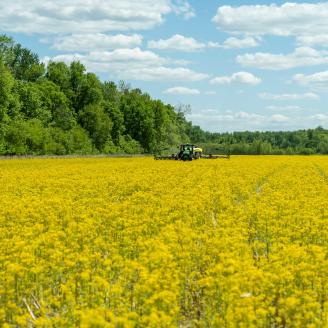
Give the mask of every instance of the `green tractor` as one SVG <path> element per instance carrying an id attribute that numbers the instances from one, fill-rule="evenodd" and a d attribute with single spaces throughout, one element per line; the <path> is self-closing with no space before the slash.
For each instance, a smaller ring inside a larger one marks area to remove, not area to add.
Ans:
<path id="1" fill-rule="evenodd" d="M 191 161 L 194 159 L 217 159 L 222 158 L 229 159 L 231 155 L 215 155 L 211 154 L 207 155 L 204 155 L 203 152 L 202 148 L 196 146 L 192 144 L 182 144 L 178 147 L 180 151 L 176 154 L 168 155 L 155 155 L 154 158 L 156 160 L 174 160 Z"/>
<path id="2" fill-rule="evenodd" d="M 179 152 L 177 154 L 156 156 L 155 157 L 156 160 L 173 160 L 192 161 L 193 159 L 197 159 L 201 158 L 202 153 L 202 149 L 197 147 L 192 144 L 182 144 L 177 148 L 179 148 Z"/>
<path id="3" fill-rule="evenodd" d="M 180 150 L 178 154 L 177 155 L 177 160 L 188 161 L 192 161 L 192 160 L 194 157 L 194 145 L 190 144 L 184 144 L 180 145 Z"/>

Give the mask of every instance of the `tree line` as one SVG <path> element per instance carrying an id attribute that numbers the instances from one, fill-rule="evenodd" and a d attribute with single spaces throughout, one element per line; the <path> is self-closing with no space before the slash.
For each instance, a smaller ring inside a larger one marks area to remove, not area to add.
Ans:
<path id="1" fill-rule="evenodd" d="M 190 130 L 189 135 L 192 141 L 197 143 L 202 146 L 207 153 L 214 153 L 219 152 L 244 155 L 248 154 L 253 155 L 288 155 L 299 154 L 303 155 L 320 154 L 328 154 L 328 130 L 321 127 L 312 129 L 293 131 L 282 131 L 274 132 L 270 131 L 262 132 L 248 132 L 250 131 L 227 133 L 212 133 L 204 131 L 197 126 L 192 126 Z"/>
<path id="2" fill-rule="evenodd" d="M 328 131 L 321 128 L 291 132 L 252 132 L 212 133 L 204 131 L 198 126 L 194 125 L 186 119 L 186 106 L 181 105 L 176 107 L 151 98 L 149 94 L 133 88 L 123 82 L 116 84 L 110 81 L 103 82 L 93 73 L 87 71 L 84 65 L 79 62 L 72 62 L 69 66 L 63 62 L 50 62 L 46 65 L 42 63 L 37 55 L 30 50 L 25 48 L 6 35 L 0 35 L 0 155 L 84 154 L 105 153 L 150 153 L 173 152 L 180 143 L 191 142 L 202 146 L 207 153 L 228 152 L 232 154 L 295 154 L 328 153 Z"/>

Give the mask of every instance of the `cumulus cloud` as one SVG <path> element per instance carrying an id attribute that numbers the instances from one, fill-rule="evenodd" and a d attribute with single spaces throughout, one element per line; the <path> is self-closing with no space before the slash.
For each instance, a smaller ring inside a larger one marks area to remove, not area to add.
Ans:
<path id="1" fill-rule="evenodd" d="M 53 42 L 52 48 L 61 51 L 68 51 L 72 52 L 76 51 L 85 52 L 91 51 L 95 49 L 102 50 L 107 50 L 119 48 L 131 48 L 136 47 L 141 45 L 143 37 L 138 34 L 126 35 L 122 34 L 112 35 L 108 35 L 100 33 L 96 33 L 92 34 L 76 34 L 63 36 L 55 38 Z"/>
<path id="2" fill-rule="evenodd" d="M 236 73 L 235 73 L 230 76 L 221 76 L 213 78 L 210 82 L 212 84 L 226 84 L 239 83 L 243 84 L 256 85 L 260 83 L 261 83 L 261 79 L 248 72 L 238 72 Z"/>
<path id="3" fill-rule="evenodd" d="M 176 34 L 171 37 L 167 39 L 154 40 L 148 41 L 148 48 L 152 49 L 169 50 L 188 52 L 192 52 L 202 50 L 208 48 L 238 49 L 256 47 L 260 45 L 259 41 L 260 38 L 249 37 L 243 38 L 237 38 L 233 37 L 226 39 L 221 45 L 220 43 L 211 41 L 207 42 L 201 42 L 191 37 L 187 37 L 179 34 Z"/>
<path id="4" fill-rule="evenodd" d="M 134 68 L 123 70 L 121 75 L 118 75 L 119 77 L 127 79 L 141 80 L 150 81 L 156 81 L 154 80 L 161 81 L 165 80 L 168 81 L 198 81 L 206 79 L 208 77 L 207 74 L 199 73 L 189 69 L 180 67 L 175 68 L 160 66 L 158 67 L 148 67 Z"/>
<path id="5" fill-rule="evenodd" d="M 297 40 L 298 44 L 306 46 L 315 46 L 328 47 L 328 35 L 326 34 L 314 34 L 310 35 L 305 35 L 297 37 Z"/>
<path id="6" fill-rule="evenodd" d="M 135 67 L 136 66 L 145 66 L 150 65 L 150 66 L 166 64 L 170 61 L 165 58 L 161 57 L 154 53 L 150 51 L 144 51 L 137 47 L 132 49 L 116 49 L 112 51 L 93 51 L 86 54 L 66 54 L 58 55 L 52 58 L 47 57 L 43 62 L 47 62 L 51 60 L 56 62 L 61 61 L 68 63 L 75 61 L 80 61 L 84 64 L 90 69 L 94 69 L 96 72 L 100 72 L 105 71 L 110 68 L 115 69 L 123 68 L 127 66 Z"/>
<path id="7" fill-rule="evenodd" d="M 287 3 L 280 6 L 275 4 L 265 5 L 245 5 L 232 7 L 228 5 L 219 7 L 213 21 L 218 28 L 232 34 L 259 35 L 294 36 L 298 37 L 301 36 L 321 34 L 321 35 L 328 34 L 328 2 L 314 3 Z"/>
<path id="8" fill-rule="evenodd" d="M 266 115 L 262 115 L 255 113 L 240 111 L 236 112 L 232 111 L 221 111 L 213 109 L 204 109 L 202 111 L 188 115 L 188 119 L 192 119 L 193 123 L 201 126 L 213 131 L 226 131 L 265 130 L 279 130 L 283 127 L 288 128 L 292 122 L 291 118 L 285 115 L 280 114 Z"/>
<path id="9" fill-rule="evenodd" d="M 207 48 L 220 48 L 221 47 L 219 43 L 210 41 L 211 42 L 207 42 Z"/>
<path id="10" fill-rule="evenodd" d="M 150 51 L 144 51 L 139 48 L 134 48 L 132 49 L 116 49 L 113 51 L 95 51 L 84 54 L 64 54 L 52 57 L 53 58 L 47 57 L 42 60 L 46 63 L 52 61 L 62 61 L 66 63 L 69 63 L 73 61 L 79 61 L 85 65 L 88 70 L 96 72 L 104 72 L 110 74 L 115 77 L 121 79 L 145 80 L 150 81 L 158 80 L 181 81 L 198 81 L 206 79 L 208 76 L 207 74 L 199 73 L 184 67 L 170 67 L 177 63 L 172 60 L 158 56 L 158 55 Z"/>
<path id="11" fill-rule="evenodd" d="M 289 54 L 280 54 L 264 53 L 260 52 L 253 54 L 246 54 L 237 56 L 236 62 L 243 66 L 248 67 L 254 67 L 262 69 L 275 70 L 280 70 L 289 69 L 297 67 L 302 67 L 319 65 L 328 63 L 328 51 L 319 51 L 309 47 L 300 47 L 296 48 L 294 52 Z"/>
<path id="12" fill-rule="evenodd" d="M 273 122 L 282 123 L 280 122 L 285 122 L 289 121 L 290 118 L 284 115 L 280 114 L 274 114 L 269 117 L 269 121 Z"/>
<path id="13" fill-rule="evenodd" d="M 322 122 L 328 122 L 328 115 L 324 114 L 322 114 L 318 113 L 320 114 L 315 114 L 310 116 L 309 118 L 313 120 L 321 121 Z"/>
<path id="14" fill-rule="evenodd" d="M 293 80 L 294 81 L 299 84 L 304 86 L 308 86 L 314 89 L 318 89 L 319 90 L 321 89 L 326 90 L 328 87 L 328 71 L 321 71 L 323 72 L 318 72 L 310 75 L 300 74 L 298 74 L 294 75 Z"/>
<path id="15" fill-rule="evenodd" d="M 168 89 L 162 92 L 165 94 L 182 95 L 196 95 L 200 94 L 200 91 L 197 89 L 193 89 L 185 87 L 177 86 L 178 87 L 173 87 Z"/>
<path id="16" fill-rule="evenodd" d="M 154 49 L 167 50 L 181 51 L 186 52 L 192 52 L 201 50 L 208 47 L 209 48 L 219 47 L 218 43 L 212 42 L 204 43 L 200 42 L 191 37 L 187 37 L 177 34 L 168 39 L 161 39 L 157 41 L 153 40 L 148 42 L 148 48 Z"/>
<path id="17" fill-rule="evenodd" d="M 251 37 L 249 36 L 250 37 L 241 38 L 231 37 L 225 40 L 222 46 L 223 48 L 228 49 L 238 49 L 247 48 L 256 47 L 260 45 L 259 41 L 261 40 L 258 38 Z"/>
<path id="18" fill-rule="evenodd" d="M 187 52 L 193 52 L 205 49 L 206 48 L 212 48 L 235 49 L 239 49 L 255 47 L 259 46 L 261 38 L 259 37 L 249 37 L 241 38 L 231 37 L 227 39 L 221 44 L 220 43 L 211 41 L 207 42 L 200 42 L 191 37 L 186 37 L 182 35 L 177 34 L 168 39 L 161 39 L 156 41 L 154 40 L 148 41 L 148 48 L 154 49 L 167 50 L 171 50 Z"/>
<path id="19" fill-rule="evenodd" d="M 315 126 L 328 124 L 328 115 L 324 113 L 306 114 L 301 115 L 301 113 L 290 115 L 285 114 L 287 113 L 265 114 L 259 114 L 250 112 L 225 110 L 226 111 L 210 108 L 212 109 L 205 109 L 188 115 L 188 117 L 193 123 L 214 132 L 221 131 L 227 131 L 231 132 L 236 131 L 279 131 L 284 130 L 286 131 L 309 128 Z"/>
<path id="20" fill-rule="evenodd" d="M 132 62 L 137 63 L 141 62 L 146 63 L 150 65 L 161 64 L 168 62 L 168 59 L 163 58 L 154 53 L 150 51 L 145 51 L 138 48 L 134 48 L 132 49 L 116 49 L 113 51 L 96 51 L 90 52 L 89 57 L 93 60 L 97 62 L 112 62 L 116 63 L 121 62 L 126 64 Z"/>
<path id="21" fill-rule="evenodd" d="M 30 0 L 27 5 L 26 0 L 16 0 L 11 2 L 5 1 L 0 1 L 0 30 L 8 32 L 25 33 L 50 34 L 63 33 L 61 34 L 74 33 L 96 33 L 117 30 L 143 30 L 152 28 L 162 23 L 166 15 L 173 12 L 186 18 L 194 15 L 194 12 L 188 1 L 182 0 L 142 0 L 138 1 L 128 0 L 122 0 L 118 1 L 114 0 L 99 1 L 83 0 Z"/>
<path id="22" fill-rule="evenodd" d="M 177 0 L 175 5 L 173 2 L 172 6 L 173 10 L 176 14 L 181 15 L 187 20 L 196 16 L 196 14 L 194 8 L 190 5 L 188 1 L 184 0 Z"/>
<path id="23" fill-rule="evenodd" d="M 244 111 L 235 112 L 235 113 L 231 111 L 226 111 L 222 113 L 219 111 L 214 110 L 210 109 L 211 110 L 205 110 L 199 113 L 195 113 L 188 115 L 191 119 L 197 120 L 208 121 L 208 122 L 212 121 L 216 121 L 229 122 L 237 120 L 250 120 L 254 121 L 259 122 L 263 120 L 263 116 L 257 114 L 244 112 Z"/>
<path id="24" fill-rule="evenodd" d="M 303 109 L 299 106 L 293 105 L 282 106 L 270 105 L 271 106 L 266 106 L 266 110 L 267 109 L 271 111 L 288 112 L 295 112 L 300 111 Z"/>
<path id="25" fill-rule="evenodd" d="M 315 100 L 319 99 L 319 96 L 318 95 L 314 93 L 294 94 L 277 94 L 263 93 L 258 94 L 259 98 L 267 100 L 305 100 L 303 99 Z"/>

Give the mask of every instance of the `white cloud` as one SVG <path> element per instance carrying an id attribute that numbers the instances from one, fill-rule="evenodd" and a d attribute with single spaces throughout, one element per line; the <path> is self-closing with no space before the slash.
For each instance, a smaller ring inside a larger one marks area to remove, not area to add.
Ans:
<path id="1" fill-rule="evenodd" d="M 263 116 L 261 115 L 250 113 L 244 112 L 242 111 L 234 113 L 233 112 L 229 113 L 225 112 L 224 113 L 220 113 L 219 111 L 210 110 L 206 110 L 206 111 L 199 113 L 192 114 L 188 115 L 189 118 L 194 119 L 211 122 L 215 121 L 226 122 L 246 120 L 251 120 L 254 122 L 260 122 L 263 120 Z"/>
<path id="2" fill-rule="evenodd" d="M 145 67 L 132 69 L 126 68 L 128 69 L 122 71 L 120 76 L 121 78 L 139 80 L 152 81 L 156 80 L 161 81 L 165 80 L 168 81 L 198 81 L 206 79 L 208 77 L 207 74 L 199 73 L 189 69 L 180 67 L 174 68 L 161 66 L 157 67 Z"/>
<path id="3" fill-rule="evenodd" d="M 135 48 L 131 49 L 116 49 L 112 51 L 96 51 L 90 52 L 86 54 L 66 54 L 58 55 L 52 58 L 47 58 L 46 62 L 50 60 L 55 61 L 62 61 L 66 63 L 69 63 L 73 61 L 80 61 L 87 66 L 91 70 L 93 69 L 98 72 L 114 69 L 122 68 L 130 66 L 133 67 L 143 65 L 141 66 L 153 65 L 151 66 L 157 65 L 156 66 L 168 63 L 169 61 L 168 59 L 161 57 L 154 53 L 150 51 L 144 51 L 139 48 Z"/>
<path id="4" fill-rule="evenodd" d="M 67 54 L 59 55 L 52 57 L 47 56 L 41 59 L 41 63 L 42 62 L 46 65 L 48 65 L 49 62 L 63 62 L 67 64 L 68 64 L 74 61 L 80 61 L 81 63 L 85 63 L 87 58 L 86 56 L 81 54 L 76 53 L 74 54 Z"/>
<path id="5" fill-rule="evenodd" d="M 328 47 L 328 35 L 326 34 L 314 34 L 310 35 L 305 35 L 297 37 L 297 40 L 299 45 L 310 46 L 315 46 Z"/>
<path id="6" fill-rule="evenodd" d="M 318 113 L 309 115 L 305 113 L 301 116 L 300 112 L 287 114 L 286 113 L 264 114 L 260 114 L 242 111 L 220 110 L 211 108 L 209 109 L 205 109 L 188 115 L 188 119 L 192 120 L 192 122 L 210 131 L 216 132 L 231 131 L 229 132 L 238 131 L 278 131 L 283 130 L 287 131 L 300 129 L 311 128 L 320 125 L 328 125 L 328 114 L 324 113 Z"/>
<path id="7" fill-rule="evenodd" d="M 222 47 L 226 49 L 240 49 L 245 48 L 256 47 L 260 45 L 259 40 L 259 38 L 249 37 L 242 38 L 242 39 L 234 37 L 229 37 L 231 38 L 226 39 L 223 44 Z"/>
<path id="8" fill-rule="evenodd" d="M 188 115 L 188 119 L 192 120 L 192 122 L 210 131 L 216 132 L 231 131 L 229 132 L 238 131 L 279 131 L 283 130 L 287 131 L 301 129 L 312 128 L 319 125 L 328 125 L 328 115 L 324 113 L 318 113 L 310 115 L 292 115 L 294 116 L 284 115 L 279 113 L 271 115 L 262 115 L 241 111 L 237 112 L 227 111 L 222 111 L 214 109 L 207 109 Z"/>
<path id="9" fill-rule="evenodd" d="M 292 122 L 290 117 L 280 114 L 269 115 L 269 116 L 242 111 L 235 112 L 231 111 L 222 111 L 211 109 L 207 109 L 199 112 L 188 115 L 188 119 L 192 119 L 193 123 L 201 126 L 213 131 L 240 131 L 251 130 L 253 131 L 258 130 L 279 130 L 283 127 L 288 128 Z"/>
<path id="10" fill-rule="evenodd" d="M 157 41 L 154 40 L 148 41 L 148 48 L 166 50 L 176 50 L 186 52 L 192 52 L 202 50 L 206 48 L 212 48 L 235 49 L 239 49 L 255 47 L 259 46 L 260 37 L 249 37 L 241 38 L 231 37 L 227 39 L 221 44 L 220 43 L 211 41 L 207 42 L 200 42 L 191 37 L 187 37 L 177 34 L 168 39 L 161 39 Z"/>
<path id="11" fill-rule="evenodd" d="M 240 119 L 248 119 L 257 121 L 261 121 L 263 118 L 263 116 L 261 115 L 241 111 L 241 112 L 234 113 L 232 116 L 235 118 Z"/>
<path id="12" fill-rule="evenodd" d="M 119 34 L 115 35 L 107 35 L 100 33 L 96 33 L 92 34 L 76 34 L 58 37 L 54 39 L 52 48 L 62 51 L 75 51 L 86 52 L 91 51 L 95 49 L 100 50 L 108 50 L 118 48 L 131 48 L 136 47 L 141 45 L 142 41 L 142 36 L 138 34 L 128 35 Z"/>
<path id="13" fill-rule="evenodd" d="M 60 33 L 64 34 L 71 33 L 96 33 L 117 30 L 125 31 L 128 30 L 143 30 L 152 28 L 162 23 L 166 15 L 174 12 L 187 18 L 194 15 L 194 11 L 187 1 L 183 0 L 141 0 L 137 1 L 129 0 L 108 0 L 104 1 L 82 0 L 32 0 L 27 3 L 26 0 L 17 0 L 13 1 L 0 1 L 0 30 L 7 32 L 25 33 L 52 34 Z"/>
<path id="14" fill-rule="evenodd" d="M 324 64 L 328 63 L 328 51 L 319 51 L 312 48 L 306 47 L 300 47 L 296 48 L 294 52 L 289 54 L 281 54 L 263 53 L 259 52 L 254 54 L 246 54 L 237 56 L 236 62 L 243 66 L 248 67 L 254 67 L 262 69 L 276 70 L 291 69 L 289 68 L 312 66 Z"/>
<path id="15" fill-rule="evenodd" d="M 286 116 L 281 114 L 275 114 L 269 117 L 269 119 L 270 122 L 276 122 L 278 123 L 285 122 L 289 121 L 289 117 Z"/>
<path id="16" fill-rule="evenodd" d="M 208 95 L 215 95 L 218 93 L 216 91 L 208 90 L 210 91 L 206 91 L 205 94 Z"/>
<path id="17" fill-rule="evenodd" d="M 321 89 L 326 90 L 328 87 L 328 71 L 321 71 L 323 72 L 318 72 L 311 75 L 298 74 L 294 75 L 293 80 L 294 81 L 299 84 L 305 86 L 310 86 L 311 88 L 321 90 Z"/>
<path id="18" fill-rule="evenodd" d="M 115 77 L 121 79 L 144 80 L 150 81 L 157 80 L 180 81 L 199 81 L 208 78 L 208 74 L 199 73 L 187 68 L 181 67 L 171 67 L 167 65 L 177 64 L 175 61 L 161 57 L 150 51 L 144 51 L 139 48 L 132 49 L 116 49 L 113 51 L 96 51 L 85 54 L 65 54 L 56 56 L 52 58 L 47 57 L 42 60 L 46 63 L 50 61 L 62 61 L 66 63 L 69 63 L 73 61 L 79 61 L 86 66 L 89 71 L 100 72 L 104 72 L 110 74 Z"/>
<path id="19" fill-rule="evenodd" d="M 177 86 L 179 87 L 173 87 L 168 89 L 162 92 L 165 94 L 183 95 L 196 95 L 200 94 L 200 91 L 197 89 L 193 89 L 185 87 L 181 87 Z"/>
<path id="20" fill-rule="evenodd" d="M 288 112 L 295 112 L 300 111 L 303 109 L 299 106 L 293 105 L 285 106 L 281 106 L 269 105 L 271 106 L 266 106 L 266 110 L 267 109 L 271 111 Z"/>
<path id="21" fill-rule="evenodd" d="M 207 47 L 210 48 L 220 48 L 221 47 L 219 43 L 210 41 L 210 42 L 207 43 Z"/>
<path id="22" fill-rule="evenodd" d="M 257 35 L 297 36 L 321 34 L 328 34 L 328 2 L 314 3 L 286 3 L 280 6 L 275 4 L 265 5 L 246 5 L 233 7 L 231 6 L 222 6 L 218 8 L 216 15 L 213 19 L 218 28 L 227 32 L 234 34 Z"/>
<path id="23" fill-rule="evenodd" d="M 182 36 L 182 35 L 177 34 L 168 39 L 161 39 L 157 41 L 152 40 L 148 42 L 148 48 L 154 49 L 167 50 L 176 50 L 189 52 L 192 51 L 196 51 L 202 49 L 203 49 L 207 46 L 205 44 L 197 41 L 193 38 L 187 37 Z"/>
<path id="24" fill-rule="evenodd" d="M 154 49 L 167 50 L 181 51 L 186 52 L 192 52 L 201 50 L 208 47 L 210 48 L 219 47 L 218 43 L 212 42 L 205 43 L 197 41 L 193 38 L 184 36 L 179 34 L 177 34 L 168 39 L 161 39 L 157 41 L 152 40 L 148 42 L 148 48 Z"/>
<path id="25" fill-rule="evenodd" d="M 248 72 L 238 72 L 236 73 L 235 73 L 230 76 L 222 76 L 216 77 L 209 82 L 212 84 L 226 84 L 239 83 L 243 84 L 256 85 L 260 83 L 261 83 L 261 79 Z"/>
<path id="26" fill-rule="evenodd" d="M 267 100 L 302 100 L 306 99 L 315 100 L 319 99 L 319 97 L 318 95 L 314 93 L 294 94 L 277 94 L 263 93 L 258 94 L 259 98 Z"/>
<path id="27" fill-rule="evenodd" d="M 89 56 L 93 61 L 100 62 L 121 62 L 126 63 L 135 62 L 133 63 L 140 62 L 145 62 L 148 64 L 159 64 L 166 63 L 168 60 L 159 56 L 151 51 L 145 51 L 138 48 L 131 49 L 116 49 L 113 51 L 96 51 L 90 52 Z"/>
<path id="28" fill-rule="evenodd" d="M 176 14 L 181 15 L 187 20 L 196 16 L 196 14 L 194 8 L 190 5 L 188 1 L 184 0 L 178 0 L 175 2 L 177 3 L 172 5 L 173 10 Z"/>
<path id="29" fill-rule="evenodd" d="M 310 119 L 315 120 L 321 121 L 322 122 L 324 121 L 328 122 L 328 115 L 324 114 L 317 114 L 310 116 Z"/>
<path id="30" fill-rule="evenodd" d="M 202 109 L 200 112 L 200 113 L 194 115 L 198 116 L 196 115 L 210 114 L 208 115 L 213 114 L 219 114 L 220 112 L 220 111 L 216 109 L 209 108 L 207 109 Z M 193 115 L 192 113 L 191 115 Z"/>

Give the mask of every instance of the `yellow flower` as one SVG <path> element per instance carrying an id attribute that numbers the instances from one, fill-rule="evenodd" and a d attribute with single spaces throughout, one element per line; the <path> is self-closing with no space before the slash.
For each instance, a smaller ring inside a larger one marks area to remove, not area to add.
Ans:
<path id="1" fill-rule="evenodd" d="M 328 215 L 328 162 L 326 157 L 274 156 L 236 156 L 227 161 L 194 161 L 187 164 L 176 161 L 155 161 L 150 158 L 118 159 L 99 158 L 0 160 L 1 187 L 0 192 L 0 326 L 73 327 L 278 327 L 326 327 L 328 318 L 328 259 L 327 255 L 328 233 L 326 226 Z"/>

